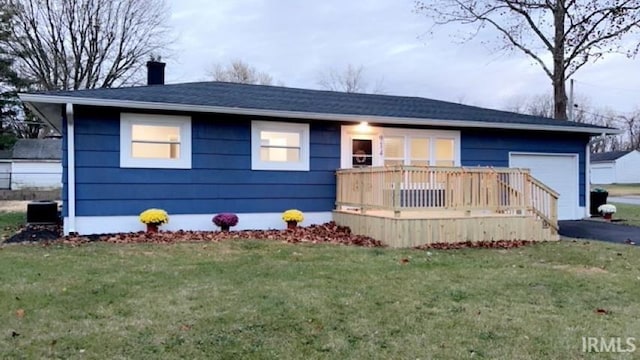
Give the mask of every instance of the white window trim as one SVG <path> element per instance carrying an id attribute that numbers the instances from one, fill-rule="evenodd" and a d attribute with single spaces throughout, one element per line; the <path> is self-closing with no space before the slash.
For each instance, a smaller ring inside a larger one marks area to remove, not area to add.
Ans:
<path id="1" fill-rule="evenodd" d="M 158 168 L 181 169 L 192 169 L 192 142 L 191 117 L 185 116 L 145 114 L 127 113 L 121 113 L 120 120 L 120 168 Z M 180 128 L 180 157 L 177 159 L 152 159 L 134 158 L 131 156 L 132 138 L 132 126 L 135 124 L 169 126 L 175 126 Z"/>
<path id="2" fill-rule="evenodd" d="M 298 171 L 310 171 L 310 129 L 309 124 L 301 123 L 272 122 L 268 121 L 256 121 L 251 121 L 251 158 L 252 170 Z M 261 160 L 261 142 L 260 131 L 287 132 L 295 132 L 300 134 L 300 161 L 295 163 L 289 162 L 269 162 Z"/>
<path id="3" fill-rule="evenodd" d="M 405 137 L 404 146 L 405 144 L 405 164 L 409 165 L 410 144 L 408 140 L 410 138 L 429 138 L 429 162 L 430 166 L 436 166 L 436 139 L 446 139 L 453 140 L 454 144 L 454 166 L 457 167 L 461 166 L 461 152 L 460 131 L 452 130 L 434 130 L 412 129 L 390 128 L 382 128 L 383 137 Z M 384 162 L 384 154 L 382 154 L 382 159 Z"/>
<path id="4" fill-rule="evenodd" d="M 373 166 L 384 166 L 384 153 L 382 143 L 385 137 L 405 137 L 430 138 L 429 145 L 430 149 L 429 154 L 429 158 L 430 166 L 435 166 L 435 139 L 452 139 L 454 142 L 454 166 L 457 167 L 461 166 L 461 132 L 457 130 L 433 130 L 405 128 L 371 127 L 369 132 L 365 134 L 360 134 L 356 125 L 343 125 L 341 131 L 341 168 L 351 168 L 351 139 L 357 139 L 361 138 L 365 139 L 374 139 L 374 153 Z M 408 159 L 408 155 L 410 150 L 410 144 L 405 140 L 405 159 Z"/>

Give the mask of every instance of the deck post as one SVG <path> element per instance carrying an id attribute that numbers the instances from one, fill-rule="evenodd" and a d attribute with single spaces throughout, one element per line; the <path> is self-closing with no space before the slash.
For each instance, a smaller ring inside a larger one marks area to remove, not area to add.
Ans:
<path id="1" fill-rule="evenodd" d="M 402 179 L 403 175 L 401 166 L 396 166 L 394 169 L 394 209 L 393 207 L 395 217 L 399 217 L 401 210 L 401 191 Z"/>
<path id="2" fill-rule="evenodd" d="M 362 176 L 357 176 L 357 181 L 359 188 L 359 197 L 360 211 L 363 215 L 365 212 L 364 193 L 364 175 L 363 177 L 361 173 L 360 175 Z"/>

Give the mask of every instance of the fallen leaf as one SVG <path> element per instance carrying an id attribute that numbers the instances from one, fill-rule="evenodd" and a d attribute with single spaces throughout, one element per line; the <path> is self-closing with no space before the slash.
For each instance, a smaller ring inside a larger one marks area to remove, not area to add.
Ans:
<path id="1" fill-rule="evenodd" d="M 400 261 L 401 264 L 406 264 L 410 262 L 411 261 L 407 258 L 402 258 Z"/>
<path id="2" fill-rule="evenodd" d="M 25 310 L 23 309 L 20 309 L 16 310 L 16 316 L 19 318 L 23 318 L 25 315 Z"/>
<path id="3" fill-rule="evenodd" d="M 192 327 L 192 326 L 187 324 L 183 324 L 180 326 L 180 330 L 183 331 L 187 331 L 191 329 Z"/>

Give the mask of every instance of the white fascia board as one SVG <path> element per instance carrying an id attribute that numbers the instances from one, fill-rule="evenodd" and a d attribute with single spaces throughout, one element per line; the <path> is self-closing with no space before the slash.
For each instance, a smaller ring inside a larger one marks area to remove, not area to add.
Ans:
<path id="1" fill-rule="evenodd" d="M 314 120 L 334 121 L 361 122 L 365 121 L 370 123 L 383 124 L 451 127 L 456 128 L 464 127 L 477 128 L 488 128 L 522 130 L 531 130 L 599 134 L 619 134 L 623 131 L 616 129 L 599 129 L 584 127 L 543 125 L 512 123 L 474 121 L 460 120 L 449 120 L 422 118 L 390 117 L 380 116 L 322 113 L 242 108 L 153 102 L 73 97 L 65 96 L 26 94 L 19 94 L 20 98 L 26 102 L 55 103 L 63 104 L 68 103 L 79 105 L 117 107 L 154 110 L 221 113 L 241 115 L 275 117 Z"/>

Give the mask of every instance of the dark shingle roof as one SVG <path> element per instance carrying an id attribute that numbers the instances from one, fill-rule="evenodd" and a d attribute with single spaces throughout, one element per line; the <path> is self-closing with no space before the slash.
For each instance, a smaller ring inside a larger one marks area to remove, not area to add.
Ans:
<path id="1" fill-rule="evenodd" d="M 597 162 L 614 161 L 621 157 L 626 155 L 630 153 L 632 151 L 611 151 L 613 152 L 592 153 L 590 156 L 590 161 L 593 162 Z"/>
<path id="2" fill-rule="evenodd" d="M 597 126 L 477 107 L 425 98 L 371 94 L 347 93 L 271 86 L 216 82 L 187 83 L 121 88 L 108 88 L 67 91 L 44 92 L 36 94 L 89 99 L 131 101 L 172 104 L 210 106 L 233 108 L 284 111 L 311 113 L 427 119 L 466 121 L 589 128 L 598 129 L 611 129 Z"/>
<path id="3" fill-rule="evenodd" d="M 12 153 L 12 158 L 15 159 L 44 160 L 60 160 L 62 157 L 62 143 L 60 139 L 18 139 L 13 148 Z"/>

